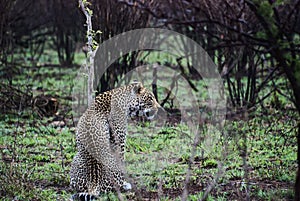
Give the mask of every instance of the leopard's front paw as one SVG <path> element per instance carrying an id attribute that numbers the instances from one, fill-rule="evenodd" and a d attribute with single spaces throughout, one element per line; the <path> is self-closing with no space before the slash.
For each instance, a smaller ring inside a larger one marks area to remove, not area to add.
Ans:
<path id="1" fill-rule="evenodd" d="M 124 182 L 122 188 L 123 186 L 123 190 L 127 191 L 132 189 L 132 187 L 130 183 L 126 182 Z"/>

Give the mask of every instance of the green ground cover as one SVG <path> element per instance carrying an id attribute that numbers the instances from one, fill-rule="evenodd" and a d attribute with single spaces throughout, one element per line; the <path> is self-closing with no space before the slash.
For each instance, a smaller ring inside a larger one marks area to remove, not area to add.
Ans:
<path id="1" fill-rule="evenodd" d="M 191 132 L 188 126 L 173 119 L 169 119 L 170 123 L 157 128 L 155 122 L 136 123 L 130 123 L 127 142 L 126 165 L 128 180 L 133 184 L 134 188 L 132 192 L 122 194 L 125 200 L 156 200 L 159 196 L 160 200 L 181 200 L 182 190 L 187 184 L 189 191 L 188 200 L 197 200 L 201 198 L 208 187 L 218 175 L 218 181 L 207 200 L 238 200 L 248 195 L 254 200 L 291 200 L 293 195 L 293 185 L 296 169 L 296 148 L 295 126 L 299 118 L 287 100 L 280 96 L 281 101 L 285 109 L 270 108 L 272 98 L 265 101 L 266 109 L 258 107 L 248 119 L 228 119 L 222 131 L 214 130 L 208 134 L 211 125 L 204 123 L 200 123 L 200 134 L 205 140 L 199 142 L 193 151 L 193 146 L 195 134 Z M 49 94 L 57 98 L 60 102 L 59 115 L 64 116 L 66 120 L 65 126 L 57 126 L 54 122 L 59 121 L 54 117 L 41 118 L 29 108 L 14 114 L 0 114 L 0 151 L 1 155 L 0 172 L 0 193 L 3 200 L 67 200 L 73 192 L 69 187 L 69 170 L 72 159 L 76 152 L 75 143 L 74 127 L 71 116 L 72 112 L 70 100 L 72 89 L 72 83 L 77 69 L 49 67 L 41 67 L 21 75 L 13 80 L 15 85 L 22 84 L 31 87 L 34 94 Z M 109 199 L 118 200 L 116 194 L 102 195 L 103 200 Z M 203 85 L 200 81 L 197 85 L 200 90 Z M 159 93 L 164 93 L 163 89 L 159 89 Z"/>

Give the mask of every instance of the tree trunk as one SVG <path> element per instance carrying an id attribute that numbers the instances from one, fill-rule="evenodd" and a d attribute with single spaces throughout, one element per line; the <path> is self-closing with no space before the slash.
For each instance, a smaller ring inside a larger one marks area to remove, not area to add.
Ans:
<path id="1" fill-rule="evenodd" d="M 300 201 L 300 122 L 298 122 L 297 139 L 297 160 L 298 168 L 296 177 L 295 188 L 295 201 Z M 295 76 L 297 71 L 294 71 L 294 76 L 289 75 L 292 73 L 288 70 L 285 70 L 286 74 L 291 83 L 291 85 L 293 89 L 295 100 L 295 105 L 298 111 L 298 112 L 300 116 L 300 83 Z"/>
<path id="2" fill-rule="evenodd" d="M 87 64 L 88 80 L 87 86 L 88 106 L 91 106 L 94 100 L 93 96 L 94 92 L 94 88 L 93 84 L 94 80 L 94 58 L 95 56 L 93 50 L 93 36 L 92 19 L 91 21 L 92 16 L 92 12 L 88 7 L 88 2 L 80 0 L 79 0 L 79 4 L 82 10 L 86 17 L 87 33 L 87 40 L 88 38 L 87 45 L 88 49 L 87 58 Z"/>
<path id="3" fill-rule="evenodd" d="M 298 77 L 297 76 L 300 71 L 300 62 L 294 62 L 290 61 L 291 66 L 287 63 L 287 59 L 283 56 L 282 52 L 285 52 L 277 48 L 272 52 L 271 53 L 278 62 L 279 64 L 283 69 L 290 83 L 292 88 L 295 101 L 294 103 L 299 115 L 300 115 L 300 78 Z M 298 168 L 296 177 L 295 188 L 295 201 L 300 201 L 300 122 L 298 122 L 297 141 L 297 162 Z M 295 52 L 292 52 L 291 55 L 296 55 Z"/>

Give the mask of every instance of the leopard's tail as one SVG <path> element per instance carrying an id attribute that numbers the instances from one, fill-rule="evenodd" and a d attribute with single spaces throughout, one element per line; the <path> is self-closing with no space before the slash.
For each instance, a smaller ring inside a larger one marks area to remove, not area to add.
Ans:
<path id="1" fill-rule="evenodd" d="M 97 196 L 86 193 L 77 193 L 73 195 L 72 195 L 70 200 L 73 201 L 93 201 L 97 199 L 98 198 Z"/>

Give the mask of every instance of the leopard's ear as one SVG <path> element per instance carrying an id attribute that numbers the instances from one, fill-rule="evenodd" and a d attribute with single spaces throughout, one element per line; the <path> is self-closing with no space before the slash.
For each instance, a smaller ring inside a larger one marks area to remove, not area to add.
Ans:
<path id="1" fill-rule="evenodd" d="M 140 82 L 136 82 L 132 85 L 134 85 L 133 89 L 133 93 L 135 94 L 139 94 L 143 93 L 145 89 L 141 83 Z"/>

